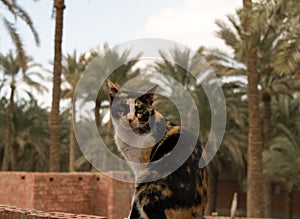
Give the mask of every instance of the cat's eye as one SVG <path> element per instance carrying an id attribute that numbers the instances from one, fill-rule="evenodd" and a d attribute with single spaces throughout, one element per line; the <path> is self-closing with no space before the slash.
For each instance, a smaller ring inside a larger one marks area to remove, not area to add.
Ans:
<path id="1" fill-rule="evenodd" d="M 143 114 L 147 111 L 143 108 L 139 108 L 135 110 L 137 111 L 136 112 L 139 114 Z"/>
<path id="2" fill-rule="evenodd" d="M 118 111 L 123 112 L 128 112 L 129 110 L 129 106 L 125 104 L 122 104 L 118 105 Z"/>

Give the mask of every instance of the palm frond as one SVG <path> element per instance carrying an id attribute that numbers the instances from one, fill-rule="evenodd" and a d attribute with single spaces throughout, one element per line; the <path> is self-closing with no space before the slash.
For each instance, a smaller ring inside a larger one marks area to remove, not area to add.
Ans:
<path id="1" fill-rule="evenodd" d="M 23 76 L 23 81 L 32 88 L 33 88 L 41 94 L 43 94 L 43 93 L 48 91 L 48 88 L 40 83 L 32 80 L 30 77 L 26 76 L 24 78 Z"/>
<path id="2" fill-rule="evenodd" d="M 217 37 L 224 40 L 225 44 L 232 48 L 233 50 L 237 49 L 237 47 L 239 40 L 236 35 L 230 27 L 224 22 L 220 20 L 216 20 L 215 22 L 219 29 L 216 33 Z"/>
<path id="3" fill-rule="evenodd" d="M 15 6 L 14 8 L 14 2 L 13 2 L 6 0 L 1 0 L 1 1 L 5 6 L 11 13 L 16 19 L 17 14 L 16 16 Z"/>
<path id="4" fill-rule="evenodd" d="M 299 49 L 300 51 L 300 42 L 299 37 L 300 39 L 300 35 L 299 33 L 298 39 L 293 39 L 284 41 L 283 40 L 279 46 L 278 52 L 276 56 L 275 57 L 274 67 L 278 73 L 282 75 L 289 74 L 296 71 L 296 68 L 298 68 L 300 64 Z"/>
<path id="5" fill-rule="evenodd" d="M 30 29 L 33 34 L 35 41 L 38 46 L 40 45 L 40 41 L 38 33 L 34 26 L 33 22 L 28 13 L 19 5 L 15 3 L 14 6 L 16 16 L 22 19 L 27 25 Z"/>
<path id="6" fill-rule="evenodd" d="M 227 17 L 228 19 L 235 29 L 238 35 L 238 36 L 242 36 L 243 32 L 242 25 L 241 27 L 240 20 L 237 20 L 236 16 L 232 15 L 227 15 Z"/>
<path id="7" fill-rule="evenodd" d="M 23 68 L 21 69 L 26 69 L 27 67 L 27 58 L 22 41 L 16 29 L 13 24 L 8 21 L 7 19 L 3 18 L 4 22 L 4 24 L 10 35 L 12 40 L 16 47 L 18 55 L 18 57 L 19 65 Z"/>

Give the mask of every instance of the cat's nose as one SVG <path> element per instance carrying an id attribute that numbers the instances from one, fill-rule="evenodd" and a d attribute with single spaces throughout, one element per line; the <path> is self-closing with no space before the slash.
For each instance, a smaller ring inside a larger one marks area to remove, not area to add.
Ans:
<path id="1" fill-rule="evenodd" d="M 132 123 L 134 120 L 134 114 L 130 113 L 127 115 L 127 119 L 129 123 Z"/>

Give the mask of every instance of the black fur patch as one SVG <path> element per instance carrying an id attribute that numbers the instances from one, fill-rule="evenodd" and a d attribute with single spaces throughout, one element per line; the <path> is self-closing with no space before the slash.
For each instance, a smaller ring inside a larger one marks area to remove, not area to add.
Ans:
<path id="1" fill-rule="evenodd" d="M 134 99 L 136 104 L 135 109 L 135 117 L 139 119 L 139 133 L 143 134 L 151 132 L 152 136 L 158 141 L 146 154 L 146 160 L 152 162 L 146 165 L 145 175 L 139 176 L 146 181 L 141 183 L 137 183 L 135 187 L 134 199 L 130 219 L 143 219 L 144 214 L 150 219 L 165 219 L 182 218 L 180 219 L 196 218 L 200 219 L 205 217 L 203 217 L 207 199 L 207 174 L 205 168 L 199 169 L 198 165 L 202 155 L 201 143 L 193 133 L 164 119 L 158 112 L 152 109 L 153 95 L 155 87 L 145 94 L 140 94 L 133 92 L 124 91 L 121 96 L 115 96 L 118 86 L 109 81 L 111 100 L 117 101 L 115 108 L 111 109 L 112 116 L 116 116 L 125 115 L 129 108 L 121 105 L 126 103 L 126 98 Z M 154 163 L 163 163 L 168 171 L 169 166 L 178 166 L 180 161 L 180 166 L 171 173 L 166 174 L 160 179 L 154 181 L 146 180 L 151 178 L 152 174 L 157 174 L 161 173 L 159 167 L 151 164 Z M 183 160 L 177 156 L 172 156 L 175 148 L 178 154 L 188 154 L 187 159 Z M 162 162 L 165 158 L 169 162 Z"/>

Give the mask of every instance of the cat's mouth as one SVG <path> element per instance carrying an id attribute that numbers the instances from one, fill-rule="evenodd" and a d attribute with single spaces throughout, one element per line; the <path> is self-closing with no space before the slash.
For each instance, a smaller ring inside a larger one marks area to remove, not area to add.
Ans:
<path id="1" fill-rule="evenodd" d="M 140 128 L 140 124 L 138 119 L 136 118 L 132 119 L 128 119 L 127 121 L 129 125 L 132 129 L 135 129 Z"/>
<path id="2" fill-rule="evenodd" d="M 146 122 L 142 122 L 136 117 L 132 119 L 128 119 L 126 116 L 114 120 L 114 126 L 119 128 L 121 130 L 126 131 L 131 131 L 136 134 L 141 135 L 149 133 L 151 131 L 150 128 L 149 124 L 145 121 Z"/>
<path id="3" fill-rule="evenodd" d="M 127 119 L 126 117 L 122 117 L 118 119 L 113 120 L 124 129 L 131 129 L 138 128 L 139 126 L 139 121 L 136 119 Z"/>
<path id="4" fill-rule="evenodd" d="M 120 120 L 119 121 L 119 125 L 124 129 L 130 130 L 137 134 L 148 133 L 147 125 L 143 123 L 140 122 L 138 118 L 129 119 L 124 117 Z"/>

